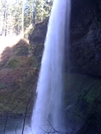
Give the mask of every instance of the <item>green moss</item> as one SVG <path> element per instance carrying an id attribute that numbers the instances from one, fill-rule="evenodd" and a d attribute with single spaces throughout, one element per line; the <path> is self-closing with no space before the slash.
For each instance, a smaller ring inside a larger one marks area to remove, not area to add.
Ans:
<path id="1" fill-rule="evenodd" d="M 31 49 L 32 54 L 38 58 L 39 56 L 39 58 L 42 57 L 43 50 L 44 46 L 44 44 L 35 44 L 31 46 L 30 51 Z"/>
<path id="2" fill-rule="evenodd" d="M 27 56 L 28 54 L 29 49 L 29 45 L 28 44 L 25 40 L 22 39 L 20 40 L 19 41 L 15 46 L 13 46 L 12 50 L 13 48 L 14 55 L 21 56 Z"/>
<path id="3" fill-rule="evenodd" d="M 101 79 L 87 76 L 86 75 L 74 74 L 68 74 L 66 75 L 65 98 L 65 105 L 67 108 L 70 104 L 71 106 L 67 111 L 67 115 L 68 117 L 68 112 L 73 113 L 74 113 L 74 116 L 78 116 L 82 119 L 86 120 L 86 118 L 89 114 L 94 113 L 98 113 L 100 112 L 101 114 L 101 108 L 100 104 L 101 100 Z"/>
<path id="4" fill-rule="evenodd" d="M 16 50 L 16 55 L 22 56 L 23 54 L 23 56 L 26 55 L 24 56 L 28 55 L 28 47 L 21 47 Z"/>
<path id="5" fill-rule="evenodd" d="M 42 45 L 40 45 L 34 50 L 32 51 L 36 51 L 37 49 L 36 55 L 35 55 L 28 57 L 29 50 L 30 46 L 28 44 L 25 40 L 20 40 L 17 44 L 10 48 L 9 49 L 11 53 L 5 51 L 1 61 L 0 64 L 1 65 L 0 68 L 0 114 L 4 114 L 5 112 L 13 114 L 24 114 L 27 106 L 28 104 L 28 112 L 29 114 L 32 110 L 31 109 L 33 106 L 33 102 L 36 97 L 35 92 L 38 75 L 38 73 L 40 65 L 39 57 L 43 56 L 42 55 Z M 29 105 L 28 103 L 29 100 Z"/>
<path id="6" fill-rule="evenodd" d="M 10 59 L 7 64 L 7 67 L 14 68 L 18 67 L 19 63 L 19 62 L 15 57 L 14 59 Z"/>
<path id="7" fill-rule="evenodd" d="M 38 74 L 37 70 L 33 68 L 30 68 L 29 70 L 25 68 L 21 69 L 15 69 L 12 71 L 14 72 L 10 71 L 10 75 L 12 73 L 12 77 L 14 77 L 13 79 L 13 83 L 9 85 L 8 86 L 4 92 L 0 92 L 0 113 L 4 114 L 6 112 L 12 114 L 12 113 L 15 114 L 24 114 L 25 112 L 26 107 L 28 106 L 28 112 L 29 114 L 32 110 L 33 104 L 34 99 L 36 98 L 35 93 L 36 86 Z M 28 102 L 29 100 L 29 104 Z M 11 80 L 12 82 L 12 79 Z"/>
<path id="8" fill-rule="evenodd" d="M 39 68 L 40 64 L 35 56 L 32 56 L 31 61 L 31 62 L 33 65 L 33 67 L 38 68 Z"/>
<path id="9" fill-rule="evenodd" d="M 89 55 L 91 52 L 91 50 L 89 48 L 85 50 L 85 56 L 89 56 Z"/>
<path id="10" fill-rule="evenodd" d="M 0 88 L 1 90 L 6 88 L 8 86 L 4 83 L 0 83 Z"/>

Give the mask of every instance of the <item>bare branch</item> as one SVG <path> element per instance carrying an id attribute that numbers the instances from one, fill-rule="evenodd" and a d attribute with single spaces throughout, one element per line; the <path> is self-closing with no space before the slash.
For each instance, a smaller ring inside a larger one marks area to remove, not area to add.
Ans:
<path id="1" fill-rule="evenodd" d="M 54 133 L 61 134 L 69 134 L 67 132 L 56 130 L 52 124 L 51 124 L 49 120 L 47 120 L 47 121 L 49 125 L 52 129 L 52 131 L 47 131 L 40 127 L 42 131 L 43 130 L 45 133 L 46 134 L 56 134 Z"/>

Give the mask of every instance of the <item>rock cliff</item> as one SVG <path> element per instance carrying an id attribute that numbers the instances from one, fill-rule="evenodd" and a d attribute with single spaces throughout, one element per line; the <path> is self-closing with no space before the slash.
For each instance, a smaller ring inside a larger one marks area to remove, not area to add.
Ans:
<path id="1" fill-rule="evenodd" d="M 72 62 L 72 66 L 76 66 L 78 68 L 77 71 L 79 70 L 80 71 L 83 73 L 84 73 L 96 76 L 101 76 L 101 1 L 99 0 L 81 0 L 72 0 L 71 16 L 70 31 L 70 54 L 72 55 L 70 55 Z M 71 68 L 71 72 L 72 71 L 76 70 L 73 68 L 75 67 Z"/>

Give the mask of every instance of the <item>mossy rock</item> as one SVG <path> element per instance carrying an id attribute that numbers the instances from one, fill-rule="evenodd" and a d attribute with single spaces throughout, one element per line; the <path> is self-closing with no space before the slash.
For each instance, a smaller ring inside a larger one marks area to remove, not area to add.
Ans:
<path id="1" fill-rule="evenodd" d="M 29 44 L 23 39 L 21 39 L 17 44 L 12 47 L 14 48 L 12 48 L 15 55 L 20 56 L 27 56 L 29 51 Z"/>
<path id="2" fill-rule="evenodd" d="M 19 66 L 19 61 L 15 58 L 13 58 L 9 60 L 6 66 L 11 68 L 15 68 Z"/>
<path id="3" fill-rule="evenodd" d="M 40 65 L 36 57 L 32 56 L 28 57 L 24 56 L 14 56 L 8 60 L 5 66 L 7 67 L 5 68 L 25 68 L 30 67 L 39 68 L 39 64 Z"/>
<path id="4" fill-rule="evenodd" d="M 0 91 L 0 114 L 4 115 L 6 113 L 10 115 L 15 114 L 15 115 L 18 114 L 24 114 L 27 107 L 28 107 L 28 109 L 27 113 L 30 114 L 31 114 L 32 109 L 33 107 L 33 103 L 36 98 L 36 94 L 35 92 L 36 86 L 38 75 L 38 70 L 37 70 L 34 68 L 29 68 L 29 71 L 28 68 L 24 68 L 22 69 L 13 69 L 7 70 L 7 73 L 3 76 L 7 77 L 8 77 L 8 78 L 4 78 L 4 77 L 3 78 L 8 80 L 9 77 L 10 80 L 9 81 L 10 83 L 6 86 L 5 90 Z M 8 81 L 5 80 L 5 85 Z"/>
<path id="5" fill-rule="evenodd" d="M 0 90 L 4 89 L 8 86 L 4 83 L 1 83 L 0 81 Z"/>
<path id="6" fill-rule="evenodd" d="M 70 73 L 66 75 L 65 94 L 65 104 L 66 110 L 65 108 L 67 119 L 68 120 L 69 120 L 70 125 L 72 125 L 74 129 L 78 127 L 79 125 L 81 126 L 77 128 L 79 128 L 84 124 L 85 124 L 88 118 L 90 118 L 90 116 L 99 114 L 101 118 L 101 79 L 93 77 L 91 77 L 86 75 L 74 74 L 70 74 Z M 99 120 L 94 121 L 97 123 L 98 121 Z"/>

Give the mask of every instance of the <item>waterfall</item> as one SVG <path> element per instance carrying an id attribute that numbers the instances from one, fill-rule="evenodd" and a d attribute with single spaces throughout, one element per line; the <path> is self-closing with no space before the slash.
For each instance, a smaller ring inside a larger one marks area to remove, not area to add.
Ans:
<path id="1" fill-rule="evenodd" d="M 64 127 L 62 112 L 62 105 L 63 83 L 64 79 L 63 81 L 64 75 L 63 77 L 64 71 L 63 73 L 64 67 L 64 62 L 65 42 L 65 33 L 66 19 L 68 19 L 69 19 L 70 7 L 70 0 L 54 0 L 53 7 L 51 13 L 51 15 L 49 21 L 48 29 L 46 37 L 45 46 L 42 61 L 40 73 L 38 83 L 36 93 L 37 91 L 37 97 L 35 106 L 33 110 L 32 121 L 32 130 L 33 134 L 43 134 L 46 132 L 51 132 L 53 133 L 55 129 L 59 131 L 63 131 Z M 67 18 L 67 14 L 68 14 L 68 18 Z M 67 9 L 68 7 L 68 11 Z"/>

